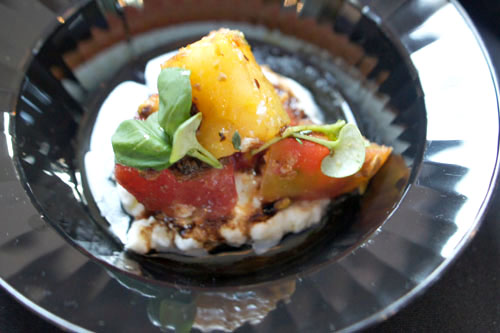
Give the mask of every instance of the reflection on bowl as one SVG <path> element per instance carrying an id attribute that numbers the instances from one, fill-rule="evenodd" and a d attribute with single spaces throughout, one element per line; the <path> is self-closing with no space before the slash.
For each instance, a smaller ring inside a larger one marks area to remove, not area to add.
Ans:
<path id="1" fill-rule="evenodd" d="M 177 332 L 189 332 L 193 327 L 203 332 L 219 331 L 232 332 L 247 323 L 254 325 L 261 323 L 270 311 L 274 310 L 279 302 L 288 303 L 295 290 L 296 280 L 288 280 L 272 286 L 264 286 L 245 291 L 196 291 L 185 289 L 162 287 L 156 288 L 151 285 L 129 277 L 119 272 L 110 272 L 108 273 L 124 287 L 149 298 L 147 309 L 149 319 L 155 326 L 165 329 L 171 329 Z"/>

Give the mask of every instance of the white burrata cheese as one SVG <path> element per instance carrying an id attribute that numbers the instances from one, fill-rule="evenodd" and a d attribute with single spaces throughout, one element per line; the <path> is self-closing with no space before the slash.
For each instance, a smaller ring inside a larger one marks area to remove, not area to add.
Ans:
<path id="1" fill-rule="evenodd" d="M 146 211 L 144 206 L 136 200 L 137 199 L 124 188 L 119 184 L 117 184 L 117 190 L 123 207 L 126 212 L 131 215 L 135 217 L 143 215 Z"/>
<path id="2" fill-rule="evenodd" d="M 278 244 L 282 237 L 288 233 L 297 233 L 318 223 L 323 215 L 330 201 L 329 199 L 322 199 L 311 201 L 300 201 L 296 202 L 287 208 L 280 211 L 266 221 L 254 224 L 250 229 L 250 236 L 253 242 L 253 249 L 257 254 L 261 254 L 267 251 L 272 247 Z"/>
<path id="3" fill-rule="evenodd" d="M 135 220 L 132 224 L 128 233 L 125 248 L 140 254 L 145 254 L 153 250 L 160 252 L 180 252 L 184 254 L 195 256 L 202 256 L 207 254 L 201 243 L 191 238 L 184 238 L 176 231 L 170 228 L 164 223 L 157 220 L 152 216 L 146 219 Z"/>
<path id="4" fill-rule="evenodd" d="M 293 203 L 288 207 L 279 211 L 273 216 L 263 222 L 248 222 L 252 215 L 261 209 L 262 203 L 258 193 L 260 178 L 252 173 L 240 173 L 235 173 L 235 180 L 238 197 L 237 203 L 233 211 L 233 218 L 225 223 L 220 227 L 219 232 L 226 244 L 237 247 L 246 244 L 251 244 L 256 254 L 261 254 L 278 244 L 284 235 L 288 233 L 298 233 L 320 221 L 330 201 L 329 199 L 325 199 L 309 201 L 298 201 Z M 165 252 L 178 252 L 195 256 L 202 256 L 207 254 L 201 242 L 186 235 L 181 235 L 173 228 L 169 228 L 167 223 L 157 220 L 152 216 L 146 219 L 140 218 L 144 213 L 144 207 L 130 194 L 124 188 L 120 188 L 119 192 L 124 209 L 130 214 L 136 218 L 127 234 L 126 249 L 142 254 L 152 251 Z M 189 206 L 183 205 L 181 211 L 187 213 L 191 210 Z M 249 228 L 248 223 L 252 224 Z"/>

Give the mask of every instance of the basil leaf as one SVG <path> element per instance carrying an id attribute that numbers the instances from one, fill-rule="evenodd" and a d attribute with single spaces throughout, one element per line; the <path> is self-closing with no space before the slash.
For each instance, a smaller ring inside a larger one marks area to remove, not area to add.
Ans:
<path id="1" fill-rule="evenodd" d="M 157 81 L 159 96 L 159 103 L 158 120 L 160 125 L 171 138 L 179 126 L 190 117 L 191 106 L 192 102 L 192 90 L 190 80 L 190 71 L 182 68 L 164 68 L 160 73 Z"/>
<path id="2" fill-rule="evenodd" d="M 170 158 L 170 163 L 173 164 L 187 155 L 194 157 L 202 161 L 215 168 L 223 168 L 222 164 L 207 150 L 199 143 L 196 137 L 196 132 L 202 120 L 202 113 L 198 113 L 193 116 L 180 125 L 175 132 L 173 137 L 172 152 Z"/>
<path id="3" fill-rule="evenodd" d="M 126 120 L 121 123 L 112 137 L 112 143 L 116 162 L 121 164 L 139 169 L 145 169 L 150 168 L 160 170 L 167 168 L 172 164 L 169 162 L 171 149 L 168 137 L 163 130 L 151 115 L 146 121 L 138 120 L 134 119 Z"/>

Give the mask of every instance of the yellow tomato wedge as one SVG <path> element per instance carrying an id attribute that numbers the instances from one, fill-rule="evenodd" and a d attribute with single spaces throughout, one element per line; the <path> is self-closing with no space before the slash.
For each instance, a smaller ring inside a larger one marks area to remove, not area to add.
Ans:
<path id="1" fill-rule="evenodd" d="M 178 54 L 165 62 L 162 67 L 179 67 L 191 70 L 191 79 L 193 102 L 203 115 L 203 119 L 197 135 L 198 141 L 217 158 L 231 155 L 237 151 L 234 147 L 232 141 L 233 136 L 237 130 L 242 141 L 247 138 L 254 139 L 264 142 L 276 136 L 282 127 L 289 124 L 290 120 L 281 103 L 280 99 L 271 83 L 266 79 L 255 59 L 247 42 L 241 32 L 225 29 L 212 32 L 207 36 L 198 41 L 180 49 Z"/>

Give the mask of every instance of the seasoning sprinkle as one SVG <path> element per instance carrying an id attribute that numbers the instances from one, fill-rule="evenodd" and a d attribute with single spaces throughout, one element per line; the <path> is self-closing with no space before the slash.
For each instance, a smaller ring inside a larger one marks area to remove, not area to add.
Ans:
<path id="1" fill-rule="evenodd" d="M 221 72 L 220 71 L 218 78 L 219 81 L 226 81 L 227 77 L 227 75 Z"/>
<path id="2" fill-rule="evenodd" d="M 232 138 L 232 142 L 234 149 L 239 151 L 241 148 L 241 138 L 238 132 L 239 131 L 235 131 Z"/>
<path id="3" fill-rule="evenodd" d="M 226 137 L 222 131 L 218 133 L 218 134 L 220 138 L 220 142 L 221 142 L 225 141 Z"/>

